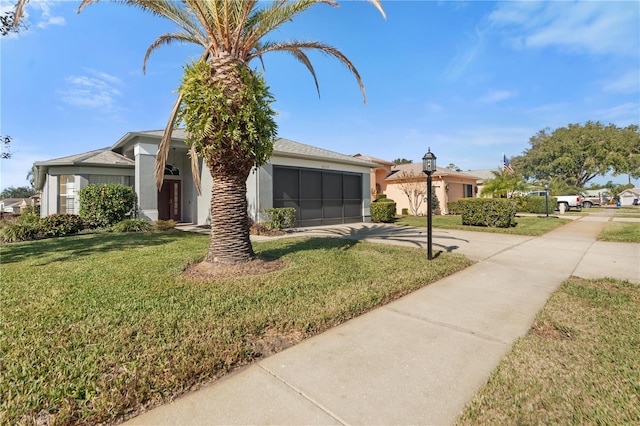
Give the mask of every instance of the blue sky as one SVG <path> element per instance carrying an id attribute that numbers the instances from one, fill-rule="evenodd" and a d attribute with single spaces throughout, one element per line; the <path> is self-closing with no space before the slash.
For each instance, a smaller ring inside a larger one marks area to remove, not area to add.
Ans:
<path id="1" fill-rule="evenodd" d="M 429 1 L 383 1 L 387 20 L 367 1 L 342 1 L 339 8 L 319 4 L 273 35 L 272 39 L 320 40 L 339 48 L 358 67 L 366 88 L 369 104 L 364 106 L 356 81 L 339 62 L 320 55 L 311 55 L 320 82 L 321 98 L 317 95 L 310 73 L 287 54 L 275 53 L 264 57 L 266 78 L 277 101 L 279 136 L 346 154 L 365 154 L 389 160 L 400 157 L 419 161 L 430 146 L 442 167 L 452 162 L 465 170 L 499 167 L 503 151 L 508 157 L 521 154 L 537 131 L 592 120 L 624 126 L 640 123 L 640 1 L 529 2 Z M 173 30 L 172 24 L 134 8 L 102 1 L 77 14 L 78 1 L 30 1 L 25 22 L 29 27 L 18 34 L 1 38 L 0 134 L 12 136 L 12 159 L 2 160 L 0 188 L 27 185 L 26 175 L 32 163 L 110 146 L 127 132 L 165 128 L 185 62 L 200 55 L 197 46 L 177 45 L 160 48 L 149 59 L 146 75 L 142 73 L 142 61 L 147 48 L 158 36 Z M 0 0 L 2 10 L 12 6 L 14 1 Z M 626 183 L 626 176 L 613 178 L 615 182 Z"/>

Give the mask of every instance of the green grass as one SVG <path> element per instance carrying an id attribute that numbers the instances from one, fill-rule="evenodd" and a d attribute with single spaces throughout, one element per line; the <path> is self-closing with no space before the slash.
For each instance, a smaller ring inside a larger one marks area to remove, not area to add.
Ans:
<path id="1" fill-rule="evenodd" d="M 529 333 L 515 342 L 514 346 L 492 374 L 488 382 L 477 394 L 457 421 L 459 425 L 494 424 L 638 424 L 640 420 L 640 299 L 640 286 L 627 282 L 608 279 L 590 280 L 570 278 L 554 293 L 544 308 L 538 315 Z"/>
<path id="2" fill-rule="evenodd" d="M 428 263 L 423 250 L 338 239 L 284 239 L 254 244 L 257 253 L 285 261 L 286 269 L 259 276 L 198 281 L 180 277 L 187 264 L 202 260 L 207 249 L 208 236 L 170 231 L 164 233 L 84 235 L 0 246 L 2 266 L 0 357 L 0 424 L 91 424 L 116 422 L 144 406 L 153 406 L 282 347 L 278 342 L 292 343 L 318 333 L 468 266 L 471 262 L 460 255 L 445 253 Z"/>
<path id="3" fill-rule="evenodd" d="M 477 226 L 470 226 L 462 225 L 462 220 L 460 215 L 436 215 L 432 217 L 432 227 L 439 228 L 499 233 L 536 236 L 541 235 L 567 223 L 567 219 L 555 218 L 543 218 L 535 216 L 524 216 L 515 218 L 516 225 L 509 228 L 492 228 Z M 397 219 L 395 224 L 402 226 L 411 226 L 426 227 L 426 217 L 416 217 L 404 216 Z"/>
<path id="4" fill-rule="evenodd" d="M 598 239 L 604 241 L 621 242 L 640 243 L 640 222 L 624 222 L 617 221 L 613 222 L 608 222 L 602 232 L 599 234 Z"/>

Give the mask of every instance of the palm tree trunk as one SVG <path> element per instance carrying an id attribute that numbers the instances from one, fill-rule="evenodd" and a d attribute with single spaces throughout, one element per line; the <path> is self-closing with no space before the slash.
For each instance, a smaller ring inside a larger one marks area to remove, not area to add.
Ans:
<path id="1" fill-rule="evenodd" d="M 230 264 L 249 261 L 253 258 L 254 254 L 250 240 L 247 216 L 246 181 L 249 173 L 240 172 L 235 174 L 223 173 L 212 173 L 213 183 L 211 202 L 211 229 L 209 249 L 204 262 Z"/>

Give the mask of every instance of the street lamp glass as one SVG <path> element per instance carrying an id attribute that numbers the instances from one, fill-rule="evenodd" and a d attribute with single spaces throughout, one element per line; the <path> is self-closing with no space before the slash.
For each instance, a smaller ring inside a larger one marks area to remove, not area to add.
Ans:
<path id="1" fill-rule="evenodd" d="M 432 152 L 431 154 L 430 147 L 428 151 L 422 159 L 423 167 L 423 172 L 428 175 L 432 173 L 436 170 L 436 157 Z"/>

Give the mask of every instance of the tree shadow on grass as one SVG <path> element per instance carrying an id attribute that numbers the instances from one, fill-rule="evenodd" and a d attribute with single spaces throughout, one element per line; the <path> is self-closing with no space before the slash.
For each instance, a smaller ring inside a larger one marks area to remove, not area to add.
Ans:
<path id="1" fill-rule="evenodd" d="M 341 238 L 329 237 L 313 238 L 300 235 L 300 238 L 290 239 L 284 239 L 282 244 L 277 247 L 271 248 L 264 248 L 258 251 L 259 256 L 267 258 L 278 259 L 290 254 L 303 251 L 326 250 L 340 250 L 345 251 L 350 249 L 358 243 L 358 240 Z"/>
<path id="2" fill-rule="evenodd" d="M 419 248 L 426 248 L 427 240 L 427 230 L 424 228 L 383 224 L 350 225 L 346 224 L 329 227 L 305 228 L 299 228 L 289 235 L 304 237 L 328 237 L 358 241 L 363 240 L 401 245 Z M 459 242 L 468 243 L 468 240 L 448 235 L 447 230 L 435 229 L 433 233 L 432 243 L 433 247 L 437 247 L 443 251 L 452 252 L 459 248 Z"/>
<path id="3" fill-rule="evenodd" d="M 76 260 L 80 257 L 90 255 L 97 252 L 124 251 L 137 248 L 162 245 L 174 242 L 180 239 L 192 237 L 192 235 L 181 232 L 152 232 L 154 233 L 92 234 L 67 236 L 20 243 L 4 244 L 0 246 L 1 260 L 3 264 L 14 263 L 36 258 L 40 261 L 33 266 L 42 266 L 52 263 Z"/>

